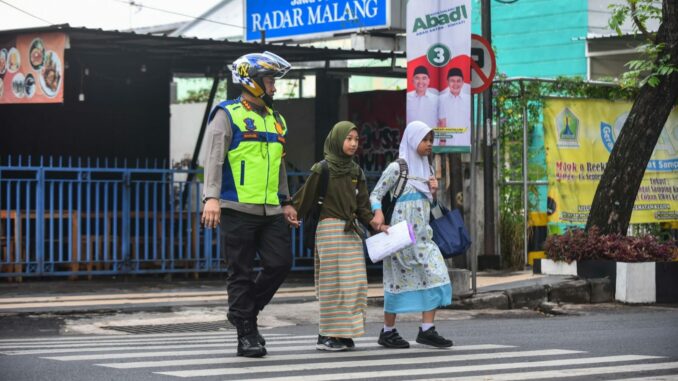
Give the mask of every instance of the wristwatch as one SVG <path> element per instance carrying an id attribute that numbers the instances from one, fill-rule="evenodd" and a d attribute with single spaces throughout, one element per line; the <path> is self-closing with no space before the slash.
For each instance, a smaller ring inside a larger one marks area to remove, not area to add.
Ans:
<path id="1" fill-rule="evenodd" d="M 285 206 L 293 205 L 292 204 L 292 199 L 287 199 L 282 201 L 281 200 L 280 205 L 284 207 Z"/>

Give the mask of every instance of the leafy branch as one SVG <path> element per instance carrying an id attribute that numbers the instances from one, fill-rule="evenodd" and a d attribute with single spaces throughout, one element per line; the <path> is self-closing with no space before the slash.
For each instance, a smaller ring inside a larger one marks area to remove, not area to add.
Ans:
<path id="1" fill-rule="evenodd" d="M 612 14 L 607 24 L 620 36 L 623 36 L 622 26 L 629 18 L 632 22 L 632 30 L 642 35 L 646 42 L 637 48 L 642 58 L 630 61 L 626 65 L 629 69 L 621 78 L 622 85 L 627 87 L 634 86 L 641 87 L 647 84 L 655 88 L 660 82 L 660 77 L 667 76 L 678 71 L 678 67 L 670 62 L 672 57 L 667 53 L 665 44 L 657 42 L 657 34 L 648 30 L 647 23 L 653 20 L 662 22 L 662 11 L 653 0 L 627 0 L 625 4 L 615 4 L 610 6 Z"/>

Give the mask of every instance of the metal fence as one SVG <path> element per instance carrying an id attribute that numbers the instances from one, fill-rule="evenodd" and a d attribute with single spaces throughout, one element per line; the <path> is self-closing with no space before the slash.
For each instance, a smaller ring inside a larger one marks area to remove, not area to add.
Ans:
<path id="1" fill-rule="evenodd" d="M 190 171 L 183 169 L 167 169 L 166 163 L 144 161 L 132 163 L 103 160 L 87 160 L 67 158 L 43 158 L 35 159 L 19 157 L 0 163 L 0 277 L 97 275 L 120 274 L 224 272 L 228 266 L 220 254 L 220 238 L 217 230 L 205 229 L 200 224 L 202 185 L 199 181 L 185 182 Z M 313 261 L 312 252 L 303 246 L 303 238 L 299 229 L 290 229 L 293 255 L 293 270 L 312 269 Z M 292 191 L 303 182 L 308 173 L 289 172 Z M 194 171 L 195 176 L 201 176 L 202 171 Z"/>

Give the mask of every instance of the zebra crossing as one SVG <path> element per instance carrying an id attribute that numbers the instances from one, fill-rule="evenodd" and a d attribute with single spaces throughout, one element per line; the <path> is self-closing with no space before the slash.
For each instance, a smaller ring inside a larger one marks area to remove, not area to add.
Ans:
<path id="1" fill-rule="evenodd" d="M 248 380 L 279 381 L 296 380 L 311 381 L 392 379 L 415 380 L 485 380 L 500 381 L 563 378 L 632 380 L 678 380 L 678 359 L 643 354 L 601 355 L 580 350 L 555 348 L 539 349 L 500 344 L 459 345 L 448 349 L 438 349 L 414 344 L 408 349 L 390 350 L 378 346 L 376 337 L 357 338 L 355 351 L 327 353 L 314 350 L 316 335 L 297 335 L 281 333 L 266 333 L 268 356 L 257 359 L 234 356 L 236 337 L 233 331 L 216 332 L 193 332 L 189 333 L 60 337 L 0 340 L 0 356 L 30 356 L 39 361 L 49 361 L 95 367 L 112 371 L 141 372 L 171 380 L 189 379 L 200 380 Z"/>

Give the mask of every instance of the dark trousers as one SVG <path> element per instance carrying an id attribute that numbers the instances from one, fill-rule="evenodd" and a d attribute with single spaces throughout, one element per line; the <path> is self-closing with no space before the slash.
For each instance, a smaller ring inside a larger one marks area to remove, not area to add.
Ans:
<path id="1" fill-rule="evenodd" d="M 227 260 L 228 270 L 227 286 L 229 306 L 229 313 L 233 318 L 242 319 L 248 319 L 255 318 L 258 314 L 269 302 L 291 269 L 292 257 L 290 239 L 290 230 L 285 222 L 282 214 L 271 216 L 258 216 L 227 209 L 222 209 L 221 217 L 222 247 L 222 252 Z M 257 275 L 253 268 L 257 252 L 260 258 L 261 270 Z"/>

